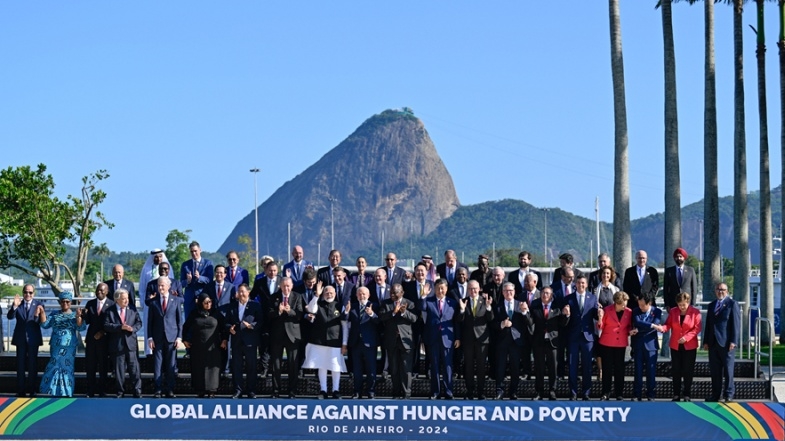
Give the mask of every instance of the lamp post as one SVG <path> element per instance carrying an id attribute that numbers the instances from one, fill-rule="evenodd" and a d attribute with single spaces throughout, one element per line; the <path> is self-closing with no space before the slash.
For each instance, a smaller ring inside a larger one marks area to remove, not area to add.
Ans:
<path id="1" fill-rule="evenodd" d="M 254 168 L 249 171 L 253 173 L 254 179 L 254 200 L 255 222 L 255 257 L 256 273 L 259 274 L 259 246 L 258 211 L 258 204 L 257 200 L 258 192 L 257 179 L 257 175 L 260 170 L 259 168 Z"/>
<path id="2" fill-rule="evenodd" d="M 330 202 L 331 224 L 331 250 L 335 250 L 334 239 L 334 203 L 336 200 L 334 197 L 330 196 L 328 198 Z"/>
<path id="3" fill-rule="evenodd" d="M 548 208 L 543 208 L 544 218 L 544 257 L 546 263 L 550 268 L 550 260 L 548 259 L 547 234 L 547 214 L 550 209 Z"/>

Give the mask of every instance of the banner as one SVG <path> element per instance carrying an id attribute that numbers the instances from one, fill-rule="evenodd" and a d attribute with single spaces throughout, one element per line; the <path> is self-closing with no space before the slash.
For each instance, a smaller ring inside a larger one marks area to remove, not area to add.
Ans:
<path id="1" fill-rule="evenodd" d="M 785 404 L 754 402 L 749 403 L 659 402 L 481 401 L 361 400 L 265 400 L 131 399 L 1 398 L 0 403 L 0 436 L 15 439 L 180 439 L 207 440 L 231 439 L 338 440 L 433 440 L 437 439 L 494 440 L 558 439 L 657 440 L 671 439 L 708 440 L 766 439 L 783 440 Z"/>

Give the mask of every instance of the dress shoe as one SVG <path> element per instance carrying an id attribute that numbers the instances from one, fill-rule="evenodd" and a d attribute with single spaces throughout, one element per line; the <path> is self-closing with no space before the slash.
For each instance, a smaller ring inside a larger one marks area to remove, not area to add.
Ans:
<path id="1" fill-rule="evenodd" d="M 488 398 L 483 394 L 479 394 L 477 398 L 479 400 L 485 400 Z"/>
<path id="2" fill-rule="evenodd" d="M 248 394 L 247 393 L 247 398 L 250 399 L 256 399 L 256 394 L 252 392 Z"/>
<path id="3" fill-rule="evenodd" d="M 590 401 L 590 397 L 587 393 L 586 395 L 583 395 L 582 400 L 585 401 Z"/>
<path id="4" fill-rule="evenodd" d="M 25 393 L 16 393 L 16 397 L 24 397 L 26 396 Z"/>
<path id="5" fill-rule="evenodd" d="M 571 393 L 570 401 L 576 401 L 577 399 L 577 394 L 573 393 L 572 395 Z"/>
<path id="6" fill-rule="evenodd" d="M 640 401 L 638 402 L 642 401 L 642 398 L 641 397 L 636 397 L 638 398 L 634 398 L 630 401 Z"/>
<path id="7" fill-rule="evenodd" d="M 683 400 L 686 402 L 690 402 L 691 400 L 692 399 L 688 396 L 685 396 Z"/>
<path id="8" fill-rule="evenodd" d="M 116 395 L 116 398 L 122 398 L 124 397 L 124 393 L 120 392 L 119 391 Z"/>
<path id="9" fill-rule="evenodd" d="M 333 391 L 332 398 L 335 399 L 342 399 L 342 397 L 339 391 L 335 390 L 337 391 Z"/>
<path id="10" fill-rule="evenodd" d="M 449 400 L 453 400 L 454 398 L 455 397 L 451 394 L 446 394 L 444 397 L 444 399 Z"/>
<path id="11" fill-rule="evenodd" d="M 207 398 L 210 399 L 214 399 L 216 397 L 215 393 L 211 393 L 207 395 Z"/>
<path id="12" fill-rule="evenodd" d="M 553 401 L 557 400 L 557 397 L 555 391 L 551 391 L 549 394 L 549 400 Z"/>
<path id="13" fill-rule="evenodd" d="M 511 394 L 509 399 L 513 401 L 515 401 L 519 399 L 518 395 L 514 393 L 512 394 Z"/>
<path id="14" fill-rule="evenodd" d="M 170 391 L 166 393 L 166 397 L 169 398 L 176 398 L 175 394 L 171 391 Z"/>
<path id="15" fill-rule="evenodd" d="M 360 399 L 361 397 L 361 395 L 357 393 L 354 393 L 351 397 L 351 399 Z"/>
<path id="16" fill-rule="evenodd" d="M 99 398 L 105 398 L 107 397 L 106 393 L 103 393 L 103 392 L 99 394 Z"/>
<path id="17" fill-rule="evenodd" d="M 648 397 L 647 396 L 647 401 L 654 401 L 654 398 Z"/>
<path id="18" fill-rule="evenodd" d="M 673 402 L 677 402 L 680 401 L 680 397 L 677 395 L 675 395 L 672 400 Z"/>
<path id="19" fill-rule="evenodd" d="M 32 392 L 28 395 L 32 398 L 35 398 L 37 396 L 37 392 Z"/>
<path id="20" fill-rule="evenodd" d="M 85 397 L 88 398 L 92 398 L 95 396 L 92 394 L 86 394 Z"/>
<path id="21" fill-rule="evenodd" d="M 603 394 L 600 398 L 600 401 L 607 401 L 609 400 L 609 396 L 607 394 Z"/>
<path id="22" fill-rule="evenodd" d="M 375 399 L 375 392 L 369 392 L 368 394 L 368 398 L 371 399 Z"/>
<path id="23" fill-rule="evenodd" d="M 437 394 L 433 394 L 428 398 L 432 400 L 437 400 L 439 397 L 439 395 Z"/>
<path id="24" fill-rule="evenodd" d="M 296 393 L 292 391 L 288 393 L 288 398 L 291 399 L 295 399 L 297 398 Z"/>
<path id="25" fill-rule="evenodd" d="M 705 402 L 717 402 L 720 400 L 717 398 L 713 397 L 709 397 L 705 399 Z"/>
<path id="26" fill-rule="evenodd" d="M 724 401 L 725 403 L 729 403 L 733 402 L 733 399 L 729 397 L 726 397 Z"/>
<path id="27" fill-rule="evenodd" d="M 232 396 L 231 398 L 234 399 L 239 399 L 241 397 L 241 393 L 239 392 L 235 392 Z"/>
<path id="28" fill-rule="evenodd" d="M 140 391 L 138 391 L 133 394 L 134 399 L 135 398 L 138 398 L 136 399 L 142 398 L 142 395 Z"/>
<path id="29" fill-rule="evenodd" d="M 200 393 L 196 396 L 199 398 L 205 398 L 206 394 L 204 393 Z"/>
<path id="30" fill-rule="evenodd" d="M 539 401 L 544 400 L 544 397 L 542 395 L 538 394 L 532 399 L 535 401 Z"/>
<path id="31" fill-rule="evenodd" d="M 317 398 L 320 399 L 327 399 L 328 397 L 328 395 L 326 391 L 321 391 L 318 396 Z"/>
<path id="32" fill-rule="evenodd" d="M 617 396 L 616 399 L 618 401 L 623 401 L 623 396 Z"/>
<path id="33" fill-rule="evenodd" d="M 156 391 L 153 395 L 153 398 L 161 398 L 162 396 L 162 395 L 160 391 Z"/>
<path id="34" fill-rule="evenodd" d="M 473 400 L 474 398 L 473 394 L 466 394 L 468 395 L 464 396 L 464 400 Z"/>
<path id="35" fill-rule="evenodd" d="M 503 400 L 504 396 L 503 392 L 499 392 L 495 397 L 495 400 Z"/>

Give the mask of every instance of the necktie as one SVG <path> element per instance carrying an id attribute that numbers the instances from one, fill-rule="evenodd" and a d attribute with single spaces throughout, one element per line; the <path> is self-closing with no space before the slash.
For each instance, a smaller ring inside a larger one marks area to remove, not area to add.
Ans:
<path id="1" fill-rule="evenodd" d="M 507 307 L 508 311 L 507 312 L 510 319 L 513 317 L 513 307 L 512 302 L 508 302 Z"/>
<path id="2" fill-rule="evenodd" d="M 193 262 L 193 274 L 195 277 L 195 274 L 198 270 L 199 262 L 195 260 Z"/>
<path id="3" fill-rule="evenodd" d="M 448 276 L 448 280 L 450 284 L 453 282 L 454 277 L 454 273 L 453 269 L 450 269 L 449 272 Z"/>
<path id="4" fill-rule="evenodd" d="M 677 280 L 680 287 L 682 284 L 683 277 L 682 273 L 682 269 L 681 267 L 677 267 Z"/>
<path id="5" fill-rule="evenodd" d="M 166 313 L 167 305 L 167 296 L 164 296 L 162 302 L 163 308 L 163 312 Z"/>
<path id="6" fill-rule="evenodd" d="M 230 279 L 233 283 L 234 282 L 235 276 L 235 268 L 231 268 L 230 271 Z"/>
<path id="7" fill-rule="evenodd" d="M 389 269 L 388 267 L 388 277 L 387 281 L 388 283 L 392 283 L 393 273 L 392 269 Z"/>
<path id="8" fill-rule="evenodd" d="M 97 307 L 97 315 L 100 316 L 103 304 L 103 302 L 98 302 Z"/>
<path id="9" fill-rule="evenodd" d="M 126 313 L 125 308 L 121 308 L 120 313 L 120 317 L 122 324 L 125 324 L 126 320 Z"/>
<path id="10" fill-rule="evenodd" d="M 310 289 L 309 288 L 306 292 L 306 299 L 309 303 L 312 298 L 312 293 Z"/>
<path id="11" fill-rule="evenodd" d="M 386 299 L 386 286 L 382 286 L 380 292 L 380 300 L 382 300 L 382 301 Z"/>
<path id="12" fill-rule="evenodd" d="M 717 314 L 720 310 L 722 306 L 723 300 L 719 300 L 716 302 L 715 309 L 715 314 Z"/>
<path id="13" fill-rule="evenodd" d="M 218 300 L 220 300 L 222 296 L 222 284 L 218 284 L 217 287 L 217 296 Z"/>
<path id="14" fill-rule="evenodd" d="M 295 278 L 299 280 L 300 268 L 300 264 L 296 264 L 295 267 Z"/>
<path id="15" fill-rule="evenodd" d="M 530 305 L 533 300 L 533 294 L 534 293 L 530 292 L 528 294 L 528 304 Z"/>
<path id="16" fill-rule="evenodd" d="M 544 315 L 546 319 L 548 318 L 549 314 L 549 304 L 545 304 L 547 305 L 544 305 Z"/>
<path id="17" fill-rule="evenodd" d="M 638 266 L 639 278 L 639 282 L 641 286 L 643 285 L 644 273 L 643 268 L 639 267 Z"/>
<path id="18" fill-rule="evenodd" d="M 580 311 L 582 314 L 584 307 L 584 294 L 579 294 L 579 303 Z"/>
<path id="19" fill-rule="evenodd" d="M 465 298 L 465 296 L 464 285 L 459 285 L 460 293 L 460 295 L 461 299 Z"/>
<path id="20" fill-rule="evenodd" d="M 120 288 L 120 283 L 119 281 L 115 281 L 115 291 L 119 290 Z"/>
<path id="21" fill-rule="evenodd" d="M 565 288 L 565 295 L 570 295 L 571 293 L 571 287 L 570 285 L 566 285 Z"/>
<path id="22" fill-rule="evenodd" d="M 471 299 L 472 305 L 472 313 L 476 318 L 477 300 L 478 299 Z"/>
<path id="23" fill-rule="evenodd" d="M 286 306 L 288 305 L 288 296 L 283 296 L 283 305 Z"/>
<path id="24" fill-rule="evenodd" d="M 336 296 L 339 300 L 342 296 L 342 285 L 338 285 L 337 288 L 336 292 Z"/>
<path id="25" fill-rule="evenodd" d="M 443 300 L 439 300 L 438 305 L 438 310 L 441 315 L 443 308 Z"/>

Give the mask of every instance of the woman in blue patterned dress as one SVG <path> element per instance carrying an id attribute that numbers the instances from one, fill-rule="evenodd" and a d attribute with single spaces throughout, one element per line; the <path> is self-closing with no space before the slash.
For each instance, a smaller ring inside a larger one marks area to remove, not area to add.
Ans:
<path id="1" fill-rule="evenodd" d="M 73 293 L 65 291 L 58 296 L 61 310 L 53 313 L 48 317 L 44 314 L 44 321 L 40 326 L 45 329 L 52 328 L 52 332 L 50 340 L 50 360 L 41 381 L 40 393 L 63 397 L 72 397 L 74 389 L 74 362 L 75 354 L 78 343 L 77 330 L 83 331 L 86 327 L 81 316 L 82 310 L 78 309 L 75 311 L 71 310 L 71 303 L 73 299 Z"/>

